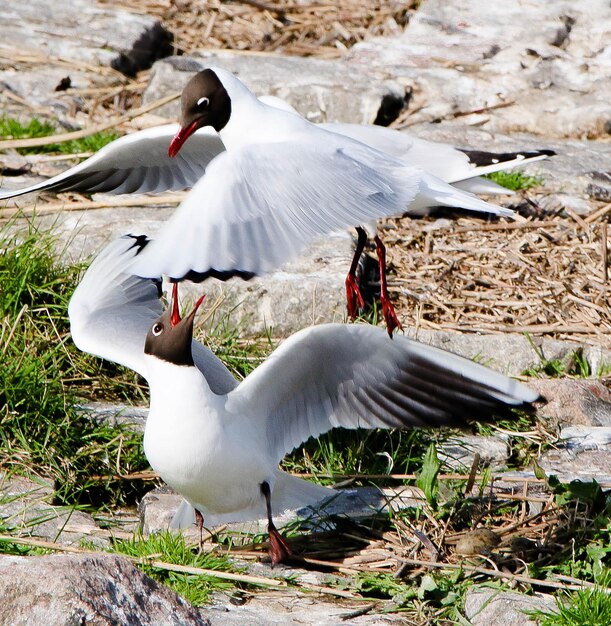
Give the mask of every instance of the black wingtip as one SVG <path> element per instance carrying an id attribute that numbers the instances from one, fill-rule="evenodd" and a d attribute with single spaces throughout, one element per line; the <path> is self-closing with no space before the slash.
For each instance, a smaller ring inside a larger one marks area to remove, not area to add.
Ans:
<path id="1" fill-rule="evenodd" d="M 183 280 L 188 280 L 197 283 L 202 282 L 209 278 L 215 278 L 222 281 L 226 281 L 234 277 L 238 277 L 246 281 L 250 280 L 256 276 L 255 272 L 251 272 L 237 269 L 233 270 L 217 270 L 212 268 L 204 272 L 199 272 L 192 270 L 180 277 L 173 277 L 169 280 L 173 282 L 179 282 Z"/>
<path id="2" fill-rule="evenodd" d="M 470 163 L 478 167 L 483 167 L 507 162 L 516 161 L 533 158 L 540 156 L 553 156 L 557 153 L 550 149 L 542 149 L 525 151 L 509 152 L 499 152 L 499 153 L 475 150 L 463 149 L 458 149 L 465 154 L 469 159 Z"/>
<path id="3" fill-rule="evenodd" d="M 149 244 L 151 240 L 145 235 L 135 235 L 130 233 L 125 235 L 124 238 L 131 238 L 134 242 L 130 249 L 138 248 L 136 252 L 136 256 L 141 253 L 144 248 Z"/>

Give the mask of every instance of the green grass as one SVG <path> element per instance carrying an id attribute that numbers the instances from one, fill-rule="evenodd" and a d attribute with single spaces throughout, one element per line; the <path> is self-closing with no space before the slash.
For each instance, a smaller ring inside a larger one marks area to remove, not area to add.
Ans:
<path id="1" fill-rule="evenodd" d="M 211 591 L 227 591 L 233 589 L 235 584 L 212 576 L 181 573 L 162 569 L 146 564 L 146 558 L 160 560 L 166 563 L 219 571 L 236 571 L 226 555 L 215 553 L 198 553 L 185 543 L 185 539 L 181 534 L 165 532 L 145 537 L 137 536 L 130 540 L 115 540 L 113 548 L 117 553 L 139 558 L 143 560 L 139 566 L 145 573 L 159 582 L 168 586 L 197 607 L 209 601 Z"/>
<path id="2" fill-rule="evenodd" d="M 510 171 L 500 171 L 491 173 L 483 176 L 502 186 L 513 191 L 526 190 L 539 185 L 543 184 L 543 179 L 538 176 L 530 176 L 524 174 L 518 170 L 514 170 Z"/>
<path id="3" fill-rule="evenodd" d="M 608 626 L 611 622 L 611 569 L 599 580 L 599 586 L 592 588 L 588 588 L 571 593 L 566 593 L 556 597 L 557 606 L 556 611 L 551 612 L 537 611 L 529 614 L 538 620 L 539 626 Z"/>
<path id="4" fill-rule="evenodd" d="M 120 135 L 111 131 L 102 131 L 80 139 L 57 143 L 53 143 L 33 148 L 21 148 L 17 151 L 22 154 L 43 153 L 77 154 L 84 152 L 95 152 L 107 144 L 117 139 Z M 20 139 L 46 137 L 59 133 L 58 129 L 51 123 L 34 118 L 30 119 L 27 123 L 23 123 L 16 119 L 4 115 L 0 117 L 0 139 Z"/>
<path id="5" fill-rule="evenodd" d="M 130 483 L 97 483 L 90 478 L 95 475 L 134 471 L 149 467 L 142 453 L 141 436 L 126 429 L 95 424 L 75 408 L 79 395 L 93 396 L 114 391 L 122 385 L 113 379 L 119 368 L 111 367 L 109 376 L 103 374 L 104 365 L 100 361 L 78 351 L 69 338 L 67 304 L 80 272 L 81 267 L 65 266 L 56 261 L 54 250 L 56 243 L 53 236 L 33 230 L 16 237 L 6 227 L 0 234 L 0 322 L 0 353 L 3 365 L 0 369 L 0 469 L 4 471 L 22 471 L 39 473 L 55 480 L 58 501 L 63 504 L 82 503 L 119 502 L 140 492 L 143 486 Z M 131 373 L 123 376 L 134 381 Z"/>

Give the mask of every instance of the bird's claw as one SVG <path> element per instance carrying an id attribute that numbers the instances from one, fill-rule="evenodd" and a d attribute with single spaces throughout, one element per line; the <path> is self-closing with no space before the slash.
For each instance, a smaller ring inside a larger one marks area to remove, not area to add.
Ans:
<path id="1" fill-rule="evenodd" d="M 345 283 L 346 287 L 347 307 L 348 313 L 352 322 L 356 319 L 358 312 L 364 308 L 365 304 L 355 276 L 349 274 L 346 279 Z"/>

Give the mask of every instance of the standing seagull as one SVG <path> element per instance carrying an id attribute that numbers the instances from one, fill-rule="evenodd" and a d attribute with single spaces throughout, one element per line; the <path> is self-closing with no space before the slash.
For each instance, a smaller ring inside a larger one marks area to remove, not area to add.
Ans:
<path id="1" fill-rule="evenodd" d="M 110 244 L 89 268 L 70 301 L 69 312 L 73 339 L 78 348 L 135 368 L 145 376 L 150 386 L 150 409 L 145 428 L 144 451 L 153 469 L 195 508 L 200 525 L 209 514 L 219 521 L 244 521 L 267 516 L 272 563 L 288 559 L 291 550 L 274 525 L 272 516 L 285 509 L 316 504 L 334 492 L 291 475 L 277 468 L 283 457 L 300 443 L 334 428 L 385 428 L 459 426 L 470 420 L 487 420 L 508 414 L 511 408 L 528 408 L 539 395 L 514 380 L 456 355 L 401 337 L 389 342 L 383 330 L 372 326 L 329 324 L 305 328 L 285 341 L 268 359 L 239 384 L 228 380 L 212 355 L 192 339 L 194 316 L 202 300 L 181 320 L 175 282 L 171 306 L 145 329 L 144 323 L 158 306 L 156 283 L 131 275 L 130 266 L 151 244 L 143 237 L 126 237 Z M 214 385 L 208 367 L 214 371 Z"/>

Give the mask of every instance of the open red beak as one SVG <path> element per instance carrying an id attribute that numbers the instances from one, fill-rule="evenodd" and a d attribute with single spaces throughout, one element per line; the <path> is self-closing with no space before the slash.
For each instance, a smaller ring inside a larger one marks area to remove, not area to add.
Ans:
<path id="1" fill-rule="evenodd" d="M 182 320 L 179 309 L 178 296 L 178 283 L 174 281 L 172 288 L 172 310 L 170 318 L 170 322 L 172 327 L 177 326 Z M 197 301 L 194 307 L 187 317 L 194 317 L 195 314 L 205 297 L 205 293 Z"/>
<path id="2" fill-rule="evenodd" d="M 185 127 L 181 127 L 172 140 L 169 147 L 168 152 L 169 156 L 172 158 L 176 156 L 187 139 L 194 133 L 197 128 L 198 122 L 200 120 L 196 120 L 189 125 Z"/>

